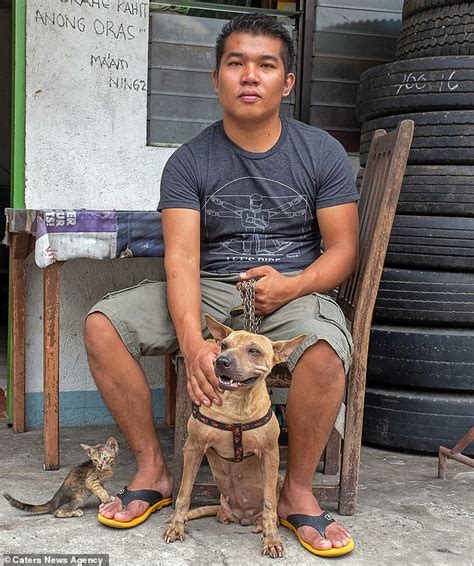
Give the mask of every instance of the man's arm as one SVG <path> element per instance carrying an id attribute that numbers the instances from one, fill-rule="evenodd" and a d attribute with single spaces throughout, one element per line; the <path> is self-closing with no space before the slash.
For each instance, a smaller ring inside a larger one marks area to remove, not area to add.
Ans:
<path id="1" fill-rule="evenodd" d="M 294 299 L 315 292 L 325 292 L 335 288 L 348 278 L 354 271 L 357 265 L 358 249 L 358 214 L 356 202 L 318 209 L 316 214 L 322 238 L 324 242 L 325 252 L 301 273 L 292 277 L 284 276 L 270 266 L 264 266 L 251 269 L 241 275 L 241 279 L 245 280 L 257 275 L 263 277 L 257 282 L 255 302 L 256 312 L 263 314 L 269 314 Z"/>
<path id="2" fill-rule="evenodd" d="M 180 348 L 186 362 L 188 394 L 195 403 L 209 405 L 213 402 L 221 403 L 216 390 L 218 382 L 214 372 L 213 362 L 219 352 L 216 345 L 203 339 L 201 325 L 200 251 L 200 213 L 194 210 L 169 208 L 162 211 L 162 220 L 165 249 L 165 268 L 167 280 L 167 289 L 168 307 L 177 335 Z"/>

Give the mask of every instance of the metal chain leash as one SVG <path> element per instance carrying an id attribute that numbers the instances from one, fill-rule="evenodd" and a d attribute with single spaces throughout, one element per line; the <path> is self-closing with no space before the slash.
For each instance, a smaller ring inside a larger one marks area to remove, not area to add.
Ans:
<path id="1" fill-rule="evenodd" d="M 240 292 L 242 300 L 245 330 L 254 333 L 258 333 L 263 319 L 263 315 L 255 316 L 255 286 L 260 277 L 256 276 L 248 280 L 241 282 L 240 287 Z"/>

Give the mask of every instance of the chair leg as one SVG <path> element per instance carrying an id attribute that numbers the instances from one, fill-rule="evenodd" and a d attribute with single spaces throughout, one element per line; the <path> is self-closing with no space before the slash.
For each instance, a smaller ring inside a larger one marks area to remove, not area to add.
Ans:
<path id="1" fill-rule="evenodd" d="M 358 385 L 358 390 L 354 391 L 356 385 L 349 385 L 347 396 L 348 401 L 346 409 L 346 422 L 351 424 L 345 427 L 340 478 L 340 490 L 338 510 L 339 514 L 349 516 L 353 514 L 355 510 L 357 497 L 360 462 L 363 416 L 363 409 L 365 385 L 365 367 L 362 376 L 363 374 L 364 380 L 355 378 L 350 380 L 349 383 L 354 382 Z M 357 380 L 363 382 L 357 384 Z"/>
<path id="2" fill-rule="evenodd" d="M 338 510 L 339 514 L 347 516 L 353 515 L 355 511 L 357 497 L 359 473 L 359 467 L 361 447 L 349 439 L 344 439 L 343 457 L 340 484 L 340 492 Z"/>
<path id="3" fill-rule="evenodd" d="M 176 387 L 177 385 L 176 398 L 175 429 L 174 442 L 174 453 L 173 472 L 174 476 L 173 497 L 173 502 L 175 502 L 179 491 L 183 470 L 183 451 L 184 445 L 187 435 L 187 422 L 191 413 L 192 404 L 186 389 L 186 372 L 184 360 L 178 357 L 177 366 Z"/>
<path id="4" fill-rule="evenodd" d="M 339 462 L 341 446 L 341 438 L 338 432 L 334 428 L 331 434 L 325 450 L 324 461 L 323 473 L 326 475 L 334 475 L 338 474 L 339 470 Z"/>

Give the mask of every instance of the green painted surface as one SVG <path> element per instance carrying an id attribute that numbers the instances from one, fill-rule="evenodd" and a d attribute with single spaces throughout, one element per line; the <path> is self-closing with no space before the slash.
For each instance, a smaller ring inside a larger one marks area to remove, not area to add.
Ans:
<path id="1" fill-rule="evenodd" d="M 25 88 L 26 52 L 26 0 L 14 0 L 13 5 L 13 54 L 12 85 L 13 89 L 12 96 L 12 164 L 11 203 L 14 208 L 25 208 L 25 202 Z"/>

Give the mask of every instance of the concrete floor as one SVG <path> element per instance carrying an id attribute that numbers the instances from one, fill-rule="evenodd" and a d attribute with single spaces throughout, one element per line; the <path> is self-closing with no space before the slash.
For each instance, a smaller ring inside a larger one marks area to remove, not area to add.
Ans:
<path id="1" fill-rule="evenodd" d="M 364 447 L 362 457 L 360 486 L 357 513 L 353 516 L 340 519 L 352 533 L 357 547 L 351 555 L 335 560 L 351 566 L 408 565 L 437 566 L 448 565 L 465 566 L 474 564 L 474 489 L 474 470 L 450 460 L 447 481 L 437 480 L 437 458 L 404 454 Z M 249 527 L 218 524 L 214 518 L 204 518 L 190 523 L 187 528 L 187 537 L 184 543 L 166 544 L 162 538 L 165 517 L 169 514 L 168 508 L 154 515 L 145 523 L 132 530 L 112 530 L 96 522 L 96 502 L 91 499 L 82 518 L 57 520 L 50 515 L 31 515 L 12 508 L 0 497 L 0 557 L 5 553 L 104 553 L 110 555 L 110 565 L 185 565 L 228 566 L 282 564 L 295 565 L 328 564 L 332 561 L 314 556 L 303 549 L 286 529 L 280 528 L 285 550 L 285 558 L 274 560 L 261 556 L 259 536 L 251 533 Z M 84 459 L 79 443 L 97 444 L 113 434 L 120 441 L 121 453 L 115 475 L 106 486 L 111 493 L 126 484 L 133 471 L 133 461 L 119 432 L 113 427 L 66 428 L 61 431 L 61 470 L 54 472 L 42 470 L 42 435 L 40 430 L 15 435 L 7 426 L 0 424 L 0 465 L 1 489 L 24 501 L 41 503 L 49 499 L 64 478 L 68 469 Z M 171 444 L 168 430 L 165 452 L 170 452 Z M 334 512 L 335 508 L 328 505 L 328 510 Z"/>

